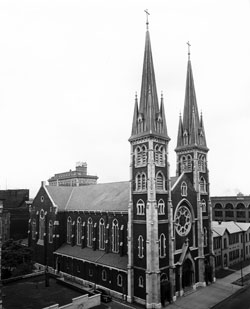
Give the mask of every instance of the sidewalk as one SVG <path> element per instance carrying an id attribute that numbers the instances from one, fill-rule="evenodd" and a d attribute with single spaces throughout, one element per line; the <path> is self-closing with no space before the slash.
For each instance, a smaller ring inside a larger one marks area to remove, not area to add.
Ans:
<path id="1" fill-rule="evenodd" d="M 220 302 L 229 297 L 233 294 L 244 287 L 232 284 L 235 281 L 241 277 L 241 272 L 242 271 L 238 270 L 231 274 L 221 279 L 217 279 L 216 282 L 204 288 L 199 288 L 194 292 L 186 296 L 181 297 L 177 298 L 176 302 L 168 305 L 164 308 L 171 309 L 206 309 L 211 308 Z M 250 264 L 243 269 L 243 277 L 250 272 Z"/>

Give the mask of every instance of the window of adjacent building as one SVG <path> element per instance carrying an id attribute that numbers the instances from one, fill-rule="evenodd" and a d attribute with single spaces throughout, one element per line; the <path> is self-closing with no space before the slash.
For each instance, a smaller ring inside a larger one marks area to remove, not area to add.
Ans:
<path id="1" fill-rule="evenodd" d="M 77 245 L 81 245 L 82 233 L 82 221 L 81 217 L 78 217 L 77 220 Z"/>
<path id="2" fill-rule="evenodd" d="M 137 215 L 144 215 L 145 213 L 145 205 L 143 201 L 144 200 L 139 200 L 137 203 L 136 208 L 137 206 Z"/>
<path id="3" fill-rule="evenodd" d="M 105 248 L 105 222 L 103 218 L 101 218 L 99 222 L 99 248 L 100 250 L 104 250 Z"/>
<path id="4" fill-rule="evenodd" d="M 225 207 L 226 211 L 225 212 L 225 216 L 230 218 L 234 217 L 234 209 L 232 204 L 231 203 L 227 203 Z"/>
<path id="5" fill-rule="evenodd" d="M 71 244 L 69 243 L 71 243 L 72 229 L 72 218 L 69 216 L 67 220 L 67 243 Z"/>
<path id="6" fill-rule="evenodd" d="M 119 227 L 117 219 L 114 219 L 112 225 L 112 250 L 114 253 L 118 253 L 119 251 Z"/>
<path id="7" fill-rule="evenodd" d="M 144 256 L 144 246 L 143 242 L 144 244 L 144 240 L 141 234 L 138 238 L 138 256 L 139 258 L 143 258 Z"/>
<path id="8" fill-rule="evenodd" d="M 32 233 L 31 231 L 32 237 L 33 238 L 31 239 L 36 240 L 36 219 L 32 219 L 32 223 L 31 227 Z"/>
<path id="9" fill-rule="evenodd" d="M 163 172 L 158 172 L 156 176 L 156 190 L 164 190 L 165 188 L 165 184 L 164 177 L 162 173 Z"/>
<path id="10" fill-rule="evenodd" d="M 163 233 L 160 235 L 159 244 L 159 252 L 160 258 L 164 258 L 166 255 L 166 238 L 164 234 Z"/>
<path id="11" fill-rule="evenodd" d="M 45 226 L 45 214 L 43 208 L 40 212 L 39 223 L 39 240 L 44 240 Z"/>
<path id="12" fill-rule="evenodd" d="M 160 215 L 164 215 L 165 213 L 165 204 L 163 200 L 161 198 L 158 203 L 158 214 Z"/>
<path id="13" fill-rule="evenodd" d="M 120 286 L 121 287 L 123 283 L 123 279 L 122 275 L 118 274 L 117 279 L 117 286 Z"/>
<path id="14" fill-rule="evenodd" d="M 202 193 L 206 193 L 206 182 L 203 176 L 202 178 L 201 176 L 200 181 L 200 192 Z"/>
<path id="15" fill-rule="evenodd" d="M 93 277 L 93 269 L 91 268 L 89 268 L 89 276 L 92 277 Z"/>
<path id="16" fill-rule="evenodd" d="M 93 222 L 92 218 L 90 218 L 88 219 L 87 228 L 87 245 L 88 247 L 92 247 L 93 245 Z"/>
<path id="17" fill-rule="evenodd" d="M 140 288 L 141 286 L 143 289 L 144 285 L 144 281 L 142 276 L 139 276 L 138 282 L 139 280 L 138 284 Z"/>
<path id="18" fill-rule="evenodd" d="M 186 182 L 182 182 L 181 187 L 181 196 L 187 196 L 187 186 Z"/>
<path id="19" fill-rule="evenodd" d="M 52 243 L 53 241 L 53 224 L 52 220 L 49 221 L 48 232 L 48 237 L 49 243 Z"/>
<path id="20" fill-rule="evenodd" d="M 107 271 L 106 270 L 102 270 L 102 281 L 106 281 L 107 279 Z"/>

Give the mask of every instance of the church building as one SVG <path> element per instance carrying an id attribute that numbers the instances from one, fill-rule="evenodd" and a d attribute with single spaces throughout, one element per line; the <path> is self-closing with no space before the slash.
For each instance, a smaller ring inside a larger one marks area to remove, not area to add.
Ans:
<path id="1" fill-rule="evenodd" d="M 170 294 L 173 300 L 185 294 L 188 290 L 206 286 L 206 266 L 209 265 L 214 278 L 214 261 L 211 223 L 212 217 L 212 210 L 209 192 L 209 173 L 207 163 L 208 150 L 202 116 L 198 111 L 190 56 L 188 52 L 187 73 L 183 117 L 179 117 L 176 152 L 176 175 L 170 178 L 169 169 L 168 147 L 170 140 L 168 135 L 163 96 L 158 100 L 157 90 L 149 32 L 147 24 L 140 98 L 135 98 L 131 137 L 129 137 L 130 149 L 130 177 L 129 181 L 78 186 L 48 186 L 43 183 L 35 198 L 30 212 L 29 231 L 29 244 L 34 250 L 34 258 L 37 263 L 48 266 L 61 276 L 107 290 L 110 294 L 128 301 L 142 304 L 149 308 L 160 308 L 166 304 Z"/>

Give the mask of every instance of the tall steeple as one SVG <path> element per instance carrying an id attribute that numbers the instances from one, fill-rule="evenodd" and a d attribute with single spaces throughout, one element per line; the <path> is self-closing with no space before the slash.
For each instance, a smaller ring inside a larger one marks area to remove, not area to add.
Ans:
<path id="1" fill-rule="evenodd" d="M 147 26 L 146 35 L 144 55 L 143 67 L 141 88 L 139 109 L 138 107 L 135 106 L 132 128 L 132 133 L 130 139 L 136 138 L 145 135 L 151 134 L 158 135 L 164 139 L 169 140 L 164 112 L 163 99 L 161 100 L 161 104 L 159 108 L 157 91 L 154 68 L 153 61 L 150 38 L 148 27 L 148 21 Z M 137 107 L 139 112 L 137 114 Z"/>
<path id="2" fill-rule="evenodd" d="M 179 128 L 183 128 L 181 130 L 179 129 L 177 140 L 177 150 L 181 147 L 194 146 L 201 146 L 208 150 L 207 148 L 202 118 L 200 120 L 199 116 L 197 104 L 196 97 L 194 82 L 191 63 L 190 56 L 190 51 L 189 49 L 188 57 L 187 72 L 186 83 L 185 98 L 184 105 L 183 120 L 180 118 Z"/>

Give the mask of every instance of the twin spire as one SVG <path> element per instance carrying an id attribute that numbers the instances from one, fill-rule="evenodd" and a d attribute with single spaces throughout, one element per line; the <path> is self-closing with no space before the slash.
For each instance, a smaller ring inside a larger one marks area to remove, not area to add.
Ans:
<path id="1" fill-rule="evenodd" d="M 140 98 L 140 102 L 138 107 L 138 99 L 136 93 L 132 129 L 132 133 L 130 139 L 135 139 L 147 135 L 152 135 L 160 137 L 166 140 L 171 140 L 168 136 L 165 115 L 163 96 L 161 94 L 160 107 L 159 107 L 156 83 L 153 62 L 150 38 L 148 27 L 148 11 L 146 10 L 147 17 L 146 24 L 146 35 L 144 55 L 142 78 Z M 176 150 L 188 146 L 201 146 L 206 150 L 207 150 L 205 134 L 202 117 L 199 117 L 197 104 L 192 70 L 190 58 L 190 45 L 188 41 L 188 60 L 186 84 L 186 89 L 184 106 L 183 121 L 180 115 L 179 127 Z"/>

